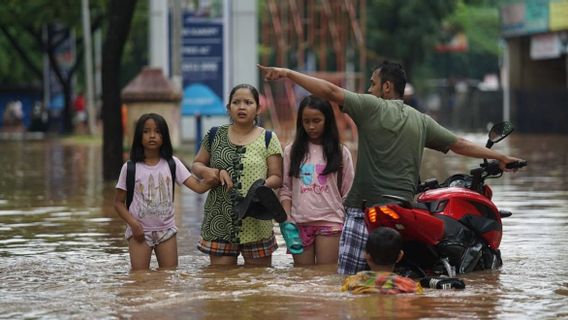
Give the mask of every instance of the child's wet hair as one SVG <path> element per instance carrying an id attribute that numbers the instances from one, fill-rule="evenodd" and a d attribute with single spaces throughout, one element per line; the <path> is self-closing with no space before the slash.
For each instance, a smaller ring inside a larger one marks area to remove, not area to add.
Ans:
<path id="1" fill-rule="evenodd" d="M 169 132 L 169 129 L 166 120 L 161 115 L 154 113 L 148 113 L 142 115 L 137 121 L 135 125 L 134 133 L 131 150 L 130 151 L 130 160 L 137 162 L 144 161 L 144 148 L 142 144 L 142 139 L 145 122 L 151 119 L 156 123 L 162 137 L 162 144 L 159 152 L 161 157 L 167 160 L 172 158 L 173 154 L 173 149 Z"/>
<path id="2" fill-rule="evenodd" d="M 329 101 L 313 95 L 304 97 L 300 103 L 297 115 L 296 128 L 296 135 L 292 147 L 290 161 L 290 166 L 289 175 L 293 177 L 299 177 L 300 170 L 300 166 L 308 150 L 309 137 L 303 126 L 303 111 L 307 108 L 318 110 L 323 114 L 325 119 L 322 145 L 326 161 L 326 166 L 324 170 L 321 174 L 324 175 L 338 171 L 342 165 L 342 151 L 334 111 Z"/>
<path id="3" fill-rule="evenodd" d="M 395 265 L 402 249 L 402 239 L 398 231 L 394 229 L 386 227 L 379 227 L 369 234 L 369 236 L 365 250 L 371 257 L 374 263 L 381 266 L 388 266 Z"/>

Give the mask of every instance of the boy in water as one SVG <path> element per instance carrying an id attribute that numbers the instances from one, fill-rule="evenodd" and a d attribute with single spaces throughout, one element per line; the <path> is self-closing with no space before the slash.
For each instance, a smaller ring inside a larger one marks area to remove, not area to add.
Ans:
<path id="1" fill-rule="evenodd" d="M 400 234 L 396 230 L 384 227 L 380 227 L 373 231 L 369 236 L 365 250 L 365 258 L 372 271 L 362 271 L 345 279 L 342 286 L 342 291 L 349 291 L 354 294 L 376 293 L 385 294 L 412 293 L 422 293 L 422 286 L 411 279 L 397 275 L 393 272 L 395 264 L 402 259 L 404 253 L 402 250 L 402 240 Z"/>

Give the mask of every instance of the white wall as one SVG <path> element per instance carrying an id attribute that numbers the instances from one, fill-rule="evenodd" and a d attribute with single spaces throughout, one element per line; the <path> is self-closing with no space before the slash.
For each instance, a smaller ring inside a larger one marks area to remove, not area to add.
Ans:
<path id="1" fill-rule="evenodd" d="M 187 142 L 195 142 L 196 134 L 196 122 L 195 117 L 191 116 L 183 116 L 181 122 L 182 141 Z M 206 134 L 209 129 L 214 126 L 218 126 L 229 123 L 228 117 L 224 116 L 202 116 L 202 137 Z"/>

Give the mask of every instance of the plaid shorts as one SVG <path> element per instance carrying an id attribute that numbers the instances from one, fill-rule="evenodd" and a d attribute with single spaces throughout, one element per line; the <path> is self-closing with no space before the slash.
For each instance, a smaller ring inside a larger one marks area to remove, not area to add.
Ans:
<path id="1" fill-rule="evenodd" d="M 250 243 L 240 244 L 221 240 L 215 241 L 209 241 L 201 239 L 197 247 L 203 253 L 215 256 L 237 256 L 241 253 L 244 258 L 260 258 L 270 256 L 278 247 L 274 234 L 270 238 Z"/>
<path id="2" fill-rule="evenodd" d="M 368 232 L 364 220 L 364 213 L 361 209 L 355 208 L 346 208 L 345 222 L 340 240 L 339 248 L 338 271 L 339 274 L 355 274 L 358 272 L 366 270 L 370 270 L 365 258 L 365 248 L 368 237 Z"/>

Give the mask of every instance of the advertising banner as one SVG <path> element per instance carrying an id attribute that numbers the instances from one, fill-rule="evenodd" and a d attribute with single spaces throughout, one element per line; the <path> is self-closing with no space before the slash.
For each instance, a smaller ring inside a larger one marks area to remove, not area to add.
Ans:
<path id="1" fill-rule="evenodd" d="M 550 0 L 550 31 L 564 30 L 568 29 L 568 0 Z"/>
<path id="2" fill-rule="evenodd" d="M 183 90 L 182 115 L 222 115 L 227 113 L 223 101 L 224 89 L 224 72 L 225 64 L 223 56 L 224 52 L 224 37 L 225 29 L 223 15 L 223 0 L 202 0 L 187 2 L 183 9 L 182 49 L 182 72 Z"/>
<path id="3" fill-rule="evenodd" d="M 549 0 L 525 0 L 523 1 L 519 1 L 507 3 L 502 6 L 500 11 L 501 21 L 501 27 L 503 35 L 508 36 L 514 36 L 531 34 L 544 32 L 548 31 L 549 25 Z"/>

